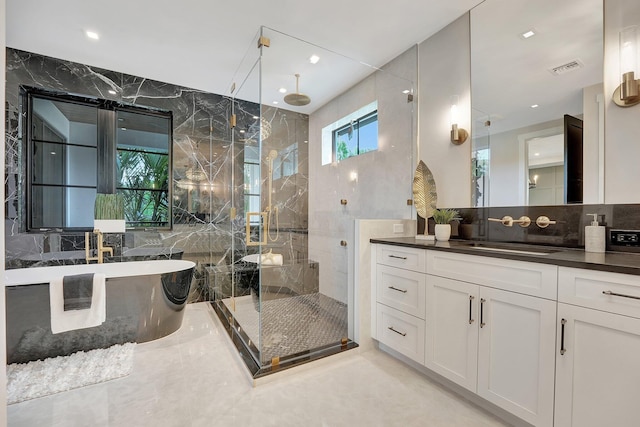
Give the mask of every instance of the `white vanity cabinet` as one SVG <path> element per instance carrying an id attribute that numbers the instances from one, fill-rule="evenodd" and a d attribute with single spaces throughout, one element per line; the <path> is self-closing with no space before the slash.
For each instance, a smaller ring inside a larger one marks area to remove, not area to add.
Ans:
<path id="1" fill-rule="evenodd" d="M 375 277 L 376 281 L 373 304 L 372 323 L 372 336 L 382 343 L 390 347 L 420 364 L 424 364 L 425 316 L 425 250 L 392 246 L 379 245 L 376 249 Z"/>
<path id="2" fill-rule="evenodd" d="M 427 299 L 425 366 L 533 425 L 553 426 L 556 303 L 557 281 L 557 267 L 548 265 L 436 251 L 427 251 L 426 295 Z"/>
<path id="3" fill-rule="evenodd" d="M 623 427 L 640 425 L 640 276 L 559 267 L 558 323 L 556 367 L 556 408 L 555 427 L 592 427 L 609 426 Z"/>

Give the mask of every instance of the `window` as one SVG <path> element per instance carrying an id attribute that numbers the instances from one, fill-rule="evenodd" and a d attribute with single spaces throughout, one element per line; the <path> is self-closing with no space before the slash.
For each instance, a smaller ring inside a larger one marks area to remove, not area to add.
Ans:
<path id="1" fill-rule="evenodd" d="M 335 156 L 336 160 L 339 161 L 371 151 L 377 150 L 378 134 L 377 110 L 365 116 L 352 120 L 347 124 L 333 131 L 333 140 Z"/>
<path id="2" fill-rule="evenodd" d="M 297 142 L 280 151 L 273 161 L 273 174 L 272 179 L 275 180 L 290 176 L 298 173 L 298 144 Z"/>
<path id="3" fill-rule="evenodd" d="M 378 149 L 378 123 L 377 100 L 367 105 L 333 123 L 327 126 L 322 129 L 322 164 L 325 165 L 335 162 L 339 162 L 351 157 L 374 151 Z"/>
<path id="4" fill-rule="evenodd" d="M 261 212 L 261 207 L 260 191 L 261 177 L 259 150 L 258 146 L 253 146 L 245 145 L 244 152 L 244 202 L 245 216 L 247 212 Z M 260 225 L 260 215 L 254 215 L 250 217 L 251 225 Z"/>
<path id="5" fill-rule="evenodd" d="M 152 110 L 135 106 L 129 106 L 111 101 L 76 96 L 23 87 L 23 94 L 26 98 L 28 155 L 27 209 L 29 230 L 56 228 L 68 230 L 93 228 L 93 203 L 96 193 L 121 193 L 125 200 L 125 217 L 128 227 L 169 227 L 171 223 L 169 199 L 170 155 L 172 124 L 171 112 Z"/>

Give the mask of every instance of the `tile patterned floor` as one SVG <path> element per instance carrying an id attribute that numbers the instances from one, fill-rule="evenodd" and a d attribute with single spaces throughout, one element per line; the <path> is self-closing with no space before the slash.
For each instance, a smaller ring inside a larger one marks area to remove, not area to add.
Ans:
<path id="1" fill-rule="evenodd" d="M 346 304 L 319 293 L 308 294 L 263 301 L 260 314 L 256 309 L 251 295 L 235 298 L 235 306 L 234 317 L 247 335 L 262 350 L 261 359 L 265 365 L 275 356 L 282 357 L 332 344 L 338 343 L 348 336 L 348 325 L 347 321 L 348 311 Z M 229 299 L 223 301 L 230 311 L 232 305 Z M 261 321 L 263 326 L 261 336 L 259 324 Z"/>
<path id="2" fill-rule="evenodd" d="M 188 306 L 182 329 L 158 341 L 137 345 L 133 373 L 126 378 L 8 406 L 8 423 L 9 427 L 28 426 L 90 426 L 95 427 L 230 426 L 401 426 L 466 427 L 507 425 L 467 401 L 446 390 L 393 358 L 379 351 L 347 353 L 316 368 L 309 365 L 307 370 L 278 378 L 253 388 L 243 364 L 209 304 L 197 303 Z"/>

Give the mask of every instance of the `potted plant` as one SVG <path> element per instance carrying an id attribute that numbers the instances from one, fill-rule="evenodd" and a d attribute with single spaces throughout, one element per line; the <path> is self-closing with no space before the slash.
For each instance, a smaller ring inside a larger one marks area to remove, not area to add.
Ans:
<path id="1" fill-rule="evenodd" d="M 97 193 L 94 208 L 94 229 L 102 232 L 103 233 L 125 233 L 124 204 L 122 195 L 118 194 L 107 194 Z"/>
<path id="2" fill-rule="evenodd" d="M 458 211 L 451 209 L 436 209 L 433 214 L 433 218 L 435 222 L 435 236 L 436 240 L 443 241 L 448 241 L 450 237 L 451 233 L 451 227 L 450 222 L 458 216 Z"/>

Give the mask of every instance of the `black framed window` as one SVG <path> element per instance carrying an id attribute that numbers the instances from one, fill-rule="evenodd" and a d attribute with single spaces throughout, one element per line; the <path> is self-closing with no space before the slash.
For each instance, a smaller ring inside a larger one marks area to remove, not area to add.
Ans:
<path id="1" fill-rule="evenodd" d="M 22 86 L 26 109 L 27 167 L 28 171 L 27 198 L 28 229 L 32 231 L 46 229 L 80 230 L 93 228 L 93 207 L 96 193 L 119 193 L 124 196 L 126 227 L 148 227 L 171 228 L 170 188 L 171 166 L 172 117 L 171 111 L 157 110 L 100 99 L 60 93 Z"/>
<path id="2" fill-rule="evenodd" d="M 377 110 L 353 120 L 333 131 L 333 143 L 335 159 L 338 161 L 378 149 L 378 116 Z"/>

